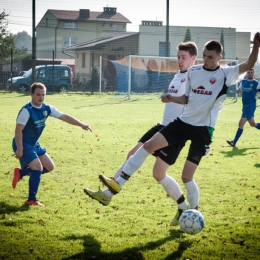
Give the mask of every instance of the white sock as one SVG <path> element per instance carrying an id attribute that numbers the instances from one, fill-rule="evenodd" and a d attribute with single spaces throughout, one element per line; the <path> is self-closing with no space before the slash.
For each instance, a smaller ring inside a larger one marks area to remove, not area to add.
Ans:
<path id="1" fill-rule="evenodd" d="M 142 147 L 140 147 L 136 152 L 136 153 L 129 158 L 124 166 L 122 171 L 129 176 L 132 176 L 136 170 L 137 170 L 141 167 L 145 160 L 150 154 Z M 122 187 L 127 180 L 119 176 L 116 180 L 119 184 L 120 188 L 122 188 Z"/>
<path id="2" fill-rule="evenodd" d="M 168 175 L 166 175 L 166 177 L 162 180 L 159 182 L 163 187 L 168 195 L 174 200 L 177 202 L 177 201 L 183 194 L 179 185 L 173 178 Z M 187 205 L 189 204 L 185 201 L 179 204 L 178 203 L 178 208 L 183 209 L 187 209 L 189 205 Z"/>
<path id="3" fill-rule="evenodd" d="M 191 209 L 194 209 L 198 207 L 199 205 L 199 190 L 197 185 L 195 181 L 193 180 L 187 183 L 184 183 L 185 186 L 187 191 L 187 198 L 189 202 Z"/>
<path id="4" fill-rule="evenodd" d="M 108 189 L 103 190 L 104 195 L 109 198 L 112 198 L 114 194 L 107 188 Z"/>
<path id="5" fill-rule="evenodd" d="M 114 175 L 113 179 L 114 178 L 115 181 L 121 174 L 122 172 L 122 170 L 124 167 L 127 161 L 127 159 L 126 159 L 123 164 L 119 167 Z"/>

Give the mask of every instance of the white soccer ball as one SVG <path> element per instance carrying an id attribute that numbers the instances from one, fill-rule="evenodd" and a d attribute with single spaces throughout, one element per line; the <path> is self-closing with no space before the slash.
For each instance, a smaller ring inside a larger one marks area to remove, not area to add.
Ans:
<path id="1" fill-rule="evenodd" d="M 192 234 L 193 235 L 198 233 L 203 229 L 204 225 L 204 218 L 202 214 L 197 210 L 193 209 L 189 209 L 191 210 L 187 210 L 182 213 L 179 220 L 181 230 L 188 234 Z"/>

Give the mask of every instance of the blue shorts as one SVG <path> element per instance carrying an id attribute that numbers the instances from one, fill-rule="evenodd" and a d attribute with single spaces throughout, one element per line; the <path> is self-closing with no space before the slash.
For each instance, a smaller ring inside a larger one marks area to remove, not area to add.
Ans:
<path id="1" fill-rule="evenodd" d="M 31 145 L 26 143 L 23 143 L 23 156 L 19 159 L 21 167 L 22 168 L 26 168 L 29 163 L 40 156 L 46 153 L 47 152 L 46 149 L 41 147 L 39 142 L 38 141 L 35 145 Z M 14 152 L 17 150 L 17 146 L 16 145 L 15 140 L 13 137 L 12 147 Z"/>
<path id="2" fill-rule="evenodd" d="M 247 120 L 250 120 L 253 116 L 254 118 L 254 114 L 256 107 L 256 103 L 250 103 L 252 104 L 243 105 L 242 112 L 242 118 L 247 118 Z"/>

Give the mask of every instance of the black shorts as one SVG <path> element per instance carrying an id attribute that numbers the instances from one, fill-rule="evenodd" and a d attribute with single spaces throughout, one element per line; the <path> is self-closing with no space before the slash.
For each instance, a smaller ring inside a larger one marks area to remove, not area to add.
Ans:
<path id="1" fill-rule="evenodd" d="M 170 146 L 165 147 L 154 152 L 153 155 L 160 158 L 166 163 L 169 165 L 173 165 L 178 157 L 180 152 L 185 145 L 186 141 L 187 140 L 183 140 L 179 142 L 178 143 L 178 144 Z M 144 143 L 149 140 L 158 132 L 164 128 L 164 126 L 160 124 L 157 124 L 149 130 L 143 135 L 139 141 L 139 142 Z"/>
<path id="2" fill-rule="evenodd" d="M 160 132 L 166 139 L 169 145 L 174 147 L 178 146 L 185 141 L 191 140 L 191 142 L 188 154 L 187 160 L 192 162 L 198 165 L 202 157 L 207 154 L 211 140 L 209 133 L 206 127 L 202 126 L 195 126 L 185 123 L 178 118 L 173 122 L 172 122 L 162 129 L 161 128 Z"/>

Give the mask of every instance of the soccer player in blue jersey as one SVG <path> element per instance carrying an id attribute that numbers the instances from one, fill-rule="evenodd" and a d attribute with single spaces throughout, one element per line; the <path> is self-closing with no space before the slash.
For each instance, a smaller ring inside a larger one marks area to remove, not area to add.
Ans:
<path id="1" fill-rule="evenodd" d="M 254 115 L 254 113 L 256 109 L 256 96 L 257 92 L 260 88 L 260 82 L 254 79 L 254 69 L 249 69 L 247 72 L 247 79 L 242 80 L 238 89 L 237 88 L 237 93 L 242 93 L 242 105 L 243 103 L 242 111 L 242 115 L 238 124 L 238 128 L 235 136 L 233 140 L 229 140 L 225 141 L 231 146 L 234 147 L 242 134 L 245 123 L 247 122 L 251 125 L 250 126 L 254 127 L 259 130 L 260 128 L 260 123 L 255 122 Z"/>
<path id="2" fill-rule="evenodd" d="M 46 93 L 46 87 L 41 83 L 33 83 L 30 89 L 31 101 L 21 108 L 18 114 L 16 122 L 15 135 L 12 144 L 14 154 L 12 155 L 20 161 L 21 168 L 15 168 L 12 183 L 12 187 L 15 188 L 20 179 L 29 174 L 29 193 L 28 198 L 25 204 L 39 206 L 43 206 L 43 204 L 36 200 L 36 197 L 42 174 L 52 171 L 54 168 L 54 164 L 44 147 L 43 149 L 38 141 L 45 127 L 45 123 L 48 116 L 54 117 L 73 125 L 79 126 L 83 129 L 92 131 L 90 126 L 67 114 L 62 113 L 53 106 L 43 103 Z"/>

